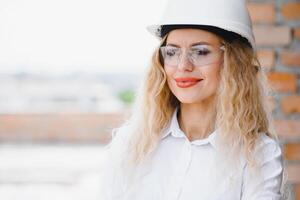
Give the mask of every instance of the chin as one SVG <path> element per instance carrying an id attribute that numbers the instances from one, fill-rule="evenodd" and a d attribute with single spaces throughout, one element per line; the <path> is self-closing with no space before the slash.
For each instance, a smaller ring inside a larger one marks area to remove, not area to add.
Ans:
<path id="1" fill-rule="evenodd" d="M 175 93 L 175 95 L 179 102 L 187 104 L 195 104 L 207 101 L 211 101 L 212 99 L 215 95 L 215 93 L 209 94 L 206 93 L 205 96 L 202 92 L 202 94 L 198 94 L 198 95 L 190 93 L 190 94 Z"/>
<path id="2" fill-rule="evenodd" d="M 197 99 L 186 97 L 177 97 L 177 98 L 181 103 L 188 104 L 198 103 L 202 101 L 204 100 L 201 98 L 199 99 L 198 97 Z"/>

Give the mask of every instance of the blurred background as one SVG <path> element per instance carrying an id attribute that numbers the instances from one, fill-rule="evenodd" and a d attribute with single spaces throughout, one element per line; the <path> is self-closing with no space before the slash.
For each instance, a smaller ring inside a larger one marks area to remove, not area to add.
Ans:
<path id="1" fill-rule="evenodd" d="M 136 90 L 150 62 L 151 55 L 159 41 L 146 31 L 145 27 L 158 21 L 166 0 L 139 1 L 135 0 L 120 1 L 114 0 L 107 1 L 101 0 L 0 0 L 0 200 L 75 200 L 80 199 L 93 200 L 100 199 L 99 191 L 101 164 L 103 157 L 103 146 L 109 142 L 111 130 L 121 124 L 129 115 Z M 274 90 L 270 97 L 276 129 L 279 135 L 285 158 L 288 179 L 287 192 L 290 200 L 300 200 L 300 2 L 296 0 L 250 0 L 248 6 L 254 25 L 254 31 L 258 47 L 259 60 L 268 74 L 269 81 Z"/>

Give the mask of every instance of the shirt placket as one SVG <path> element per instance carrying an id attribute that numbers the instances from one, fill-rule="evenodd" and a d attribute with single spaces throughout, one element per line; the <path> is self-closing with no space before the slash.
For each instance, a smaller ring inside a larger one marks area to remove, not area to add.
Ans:
<path id="1" fill-rule="evenodd" d="M 185 141 L 181 151 L 179 155 L 178 154 L 178 159 L 176 159 L 176 162 L 175 162 L 177 166 L 174 166 L 174 171 L 170 181 L 171 181 L 170 186 L 171 184 L 171 189 L 168 194 L 169 194 L 169 198 L 166 199 L 171 200 L 179 200 L 184 185 L 184 181 L 188 171 L 191 162 L 192 156 L 192 145 L 189 141 Z"/>

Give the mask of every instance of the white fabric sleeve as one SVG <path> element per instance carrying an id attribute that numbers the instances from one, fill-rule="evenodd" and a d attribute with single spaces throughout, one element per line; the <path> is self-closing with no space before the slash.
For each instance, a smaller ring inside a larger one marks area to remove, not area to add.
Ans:
<path id="1" fill-rule="evenodd" d="M 244 171 L 243 177 L 242 196 L 241 200 L 281 200 L 282 198 L 281 190 L 283 177 L 283 161 L 282 152 L 279 144 L 274 140 L 264 134 L 262 136 L 262 140 L 259 144 L 255 154 L 258 159 L 258 168 L 261 173 L 257 175 L 251 173 L 247 165 L 245 166 Z"/>
<path id="2" fill-rule="evenodd" d="M 121 168 L 121 162 L 123 157 L 127 139 L 128 139 L 128 133 L 125 128 L 122 127 L 112 132 L 112 138 L 110 142 L 104 147 L 104 158 L 101 170 L 101 188 L 100 186 L 101 200 L 114 200 L 121 199 L 124 188 L 124 183 L 122 179 L 123 176 Z"/>

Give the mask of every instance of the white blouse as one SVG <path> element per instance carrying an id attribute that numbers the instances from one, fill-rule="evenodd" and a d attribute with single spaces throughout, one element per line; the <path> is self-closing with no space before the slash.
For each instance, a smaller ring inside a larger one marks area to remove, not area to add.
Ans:
<path id="1" fill-rule="evenodd" d="M 112 141 L 106 148 L 107 152 L 107 159 L 103 168 L 103 183 L 102 190 L 103 200 L 191 200 L 281 200 L 281 192 L 283 169 L 282 153 L 278 143 L 263 133 L 258 144 L 258 155 L 264 155 L 258 164 L 261 170 L 260 179 L 250 174 L 246 161 L 242 162 L 237 171 L 232 171 L 228 170 L 224 173 L 220 171 L 224 166 L 220 163 L 216 164 L 216 143 L 215 138 L 219 132 L 216 130 L 211 133 L 208 138 L 195 140 L 190 142 L 179 126 L 177 118 L 177 113 L 178 109 L 176 109 L 169 125 L 165 130 L 160 142 L 151 159 L 134 171 L 135 180 L 139 180 L 133 184 L 128 184 L 125 178 L 128 171 L 125 172 L 120 169 L 120 161 L 123 156 L 122 153 L 128 141 L 130 129 L 124 128 L 117 132 Z"/>

